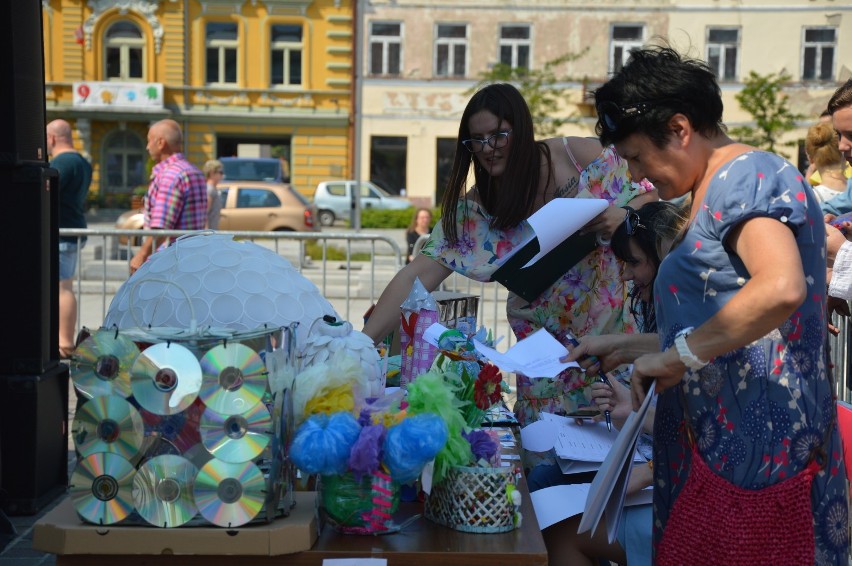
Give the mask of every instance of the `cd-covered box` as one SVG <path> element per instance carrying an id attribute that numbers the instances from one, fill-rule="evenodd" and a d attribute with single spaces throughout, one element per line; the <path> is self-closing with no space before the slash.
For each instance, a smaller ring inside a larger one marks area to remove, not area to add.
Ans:
<path id="1" fill-rule="evenodd" d="M 267 522 L 289 514 L 294 503 L 293 488 L 294 471 L 287 454 L 292 428 L 291 386 L 295 360 L 292 328 L 277 328 L 238 333 L 224 330 L 190 335 L 171 329 L 121 331 L 116 328 L 100 328 L 77 346 L 70 368 L 72 381 L 82 402 L 70 427 L 78 458 L 69 482 L 70 501 L 80 518 L 97 526 L 134 525 L 168 528 L 185 526 L 212 525 L 231 529 L 253 522 Z"/>

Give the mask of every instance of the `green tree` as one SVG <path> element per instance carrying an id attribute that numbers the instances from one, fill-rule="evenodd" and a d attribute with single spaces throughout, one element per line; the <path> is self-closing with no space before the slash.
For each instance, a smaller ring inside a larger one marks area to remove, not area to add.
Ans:
<path id="1" fill-rule="evenodd" d="M 523 67 L 515 67 L 502 63 L 495 64 L 490 70 L 480 73 L 478 83 L 465 94 L 469 96 L 484 86 L 494 83 L 507 82 L 516 86 L 525 99 L 531 111 L 537 139 L 541 139 L 555 136 L 562 125 L 571 120 L 572 116 L 560 117 L 560 101 L 565 95 L 564 88 L 556 85 L 570 81 L 567 76 L 558 75 L 557 68 L 562 64 L 576 60 L 587 52 L 588 48 L 577 54 L 566 54 L 545 63 L 541 69 L 530 69 Z"/>
<path id="2" fill-rule="evenodd" d="M 795 127 L 796 120 L 803 117 L 792 112 L 789 106 L 789 98 L 783 91 L 783 85 L 792 78 L 785 73 L 762 75 L 752 71 L 744 82 L 744 87 L 735 97 L 741 107 L 753 117 L 755 125 L 735 127 L 730 130 L 731 136 L 744 143 L 773 152 L 781 136 Z"/>

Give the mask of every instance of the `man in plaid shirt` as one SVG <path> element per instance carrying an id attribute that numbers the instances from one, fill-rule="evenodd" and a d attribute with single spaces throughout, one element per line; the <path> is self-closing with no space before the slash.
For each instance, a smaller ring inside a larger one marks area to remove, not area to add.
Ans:
<path id="1" fill-rule="evenodd" d="M 147 149 L 152 159 L 157 163 L 153 169 L 144 209 L 144 228 L 152 230 L 200 230 L 206 227 L 207 195 L 205 175 L 187 160 L 181 151 L 183 143 L 181 127 L 174 120 L 166 119 L 155 123 L 150 127 L 147 138 Z M 155 250 L 168 244 L 171 240 L 165 236 L 149 236 L 144 239 L 140 249 L 130 261 L 130 273 L 137 271 Z"/>

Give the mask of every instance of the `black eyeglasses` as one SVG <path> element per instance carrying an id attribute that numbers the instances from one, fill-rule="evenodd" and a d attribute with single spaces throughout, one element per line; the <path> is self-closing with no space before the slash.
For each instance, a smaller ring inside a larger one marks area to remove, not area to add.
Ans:
<path id="1" fill-rule="evenodd" d="M 604 101 L 596 106 L 597 113 L 601 122 L 609 132 L 615 132 L 620 124 L 626 119 L 634 118 L 646 113 L 657 105 L 668 99 L 635 102 L 624 106 L 620 106 L 611 101 Z"/>
<path id="2" fill-rule="evenodd" d="M 477 153 L 483 150 L 486 144 L 495 149 L 501 148 L 506 146 L 508 142 L 508 137 L 512 130 L 507 130 L 509 131 L 498 132 L 483 139 L 468 139 L 461 142 L 464 147 L 471 153 Z"/>
<path id="3" fill-rule="evenodd" d="M 628 212 L 624 220 L 626 232 L 628 236 L 633 236 L 637 229 L 647 229 L 645 225 L 641 224 L 639 215 L 635 212 Z"/>

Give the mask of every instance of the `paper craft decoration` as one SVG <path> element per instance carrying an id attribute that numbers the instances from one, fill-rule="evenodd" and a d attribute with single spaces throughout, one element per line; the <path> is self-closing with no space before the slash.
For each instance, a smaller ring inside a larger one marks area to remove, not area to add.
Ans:
<path id="1" fill-rule="evenodd" d="M 628 480 L 633 463 L 633 458 L 638 437 L 654 394 L 656 381 L 650 385 L 649 392 L 639 410 L 629 414 L 610 451 L 593 480 L 578 529 L 579 534 L 590 530 L 593 535 L 605 514 L 608 539 L 611 544 L 615 540 L 622 515 Z"/>
<path id="2" fill-rule="evenodd" d="M 534 232 L 532 236 L 500 260 L 501 264 L 492 276 L 492 280 L 499 282 L 512 292 L 531 302 L 597 246 L 596 235 L 591 233 L 582 235 L 575 233 L 610 205 L 605 199 L 587 198 L 557 198 L 547 203 L 527 220 Z"/>

